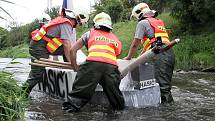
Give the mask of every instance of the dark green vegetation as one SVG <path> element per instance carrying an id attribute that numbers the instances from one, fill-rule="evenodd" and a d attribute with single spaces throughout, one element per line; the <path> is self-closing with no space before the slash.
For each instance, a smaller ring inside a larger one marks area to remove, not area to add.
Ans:
<path id="1" fill-rule="evenodd" d="M 215 11 L 214 4 L 215 6 L 215 1 L 211 0 L 172 0 L 171 2 L 167 0 L 144 0 L 152 9 L 158 10 L 160 14 L 159 18 L 160 18 L 165 22 L 167 30 L 170 34 L 170 38 L 181 38 L 181 43 L 174 47 L 176 55 L 177 62 L 176 67 L 183 69 L 193 69 L 206 67 L 215 66 L 215 60 L 214 62 L 215 54 L 214 47 L 215 43 L 213 39 L 215 38 L 215 34 L 214 32 L 215 28 L 214 23 Z M 128 21 L 133 7 L 135 5 L 143 0 L 132 0 L 129 3 L 128 0 L 103 0 L 95 6 L 96 11 L 91 14 L 88 27 L 92 27 L 92 19 L 96 13 L 103 11 L 107 12 L 112 18 L 114 25 L 114 32 L 119 38 L 123 44 L 123 52 L 120 58 L 126 56 L 135 31 L 136 23 L 135 21 Z M 38 27 L 38 20 L 36 20 L 30 24 L 24 26 L 12 27 L 10 31 L 0 28 L 0 57 L 29 57 L 27 49 L 27 43 L 29 43 L 30 37 L 30 32 Z M 51 11 L 47 11 L 53 19 L 55 17 L 58 9 L 54 8 Z M 84 32 L 85 32 L 89 29 L 81 27 L 82 28 L 78 28 L 78 38 Z M 21 50 L 17 49 L 21 47 Z M 17 46 L 14 48 L 12 47 Z"/>
<path id="2" fill-rule="evenodd" d="M 11 75 L 3 72 L 0 72 L 0 120 L 3 121 L 10 121 L 14 120 L 18 118 L 21 120 L 24 120 L 24 109 L 28 104 L 28 99 L 24 96 L 24 92 L 21 90 L 20 86 L 17 85 L 17 81 L 11 79 Z"/>

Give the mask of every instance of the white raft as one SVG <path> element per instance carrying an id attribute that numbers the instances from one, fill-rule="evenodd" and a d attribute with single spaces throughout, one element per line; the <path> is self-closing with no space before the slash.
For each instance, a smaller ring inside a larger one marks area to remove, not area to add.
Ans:
<path id="1" fill-rule="evenodd" d="M 140 79 L 142 80 L 140 83 L 141 86 L 140 89 L 134 89 L 134 85 L 130 72 L 122 79 L 120 85 L 120 89 L 124 95 L 125 101 L 126 106 L 131 107 L 136 107 L 138 108 L 152 106 L 158 106 L 159 103 L 160 105 L 160 88 L 158 83 L 156 83 L 153 74 L 153 66 L 147 63 L 142 65 L 144 69 L 145 70 L 140 70 L 141 72 Z M 75 79 L 76 74 L 77 73 L 72 70 L 68 69 L 62 69 L 52 68 L 46 67 L 46 73 L 44 77 L 43 82 L 38 84 L 34 89 L 42 91 L 47 93 L 55 97 L 61 98 L 65 100 L 67 100 L 68 94 L 72 89 L 73 82 Z M 106 96 L 103 92 L 102 88 L 99 84 L 96 89 L 96 91 L 93 97 L 92 98 L 91 103 L 102 104 L 108 104 L 108 101 Z M 126 60 L 118 60 L 119 68 L 121 70 L 125 69 L 133 60 L 130 61 Z M 77 62 L 80 63 L 84 61 L 86 57 L 84 54 L 79 52 L 77 59 L 78 59 Z"/>

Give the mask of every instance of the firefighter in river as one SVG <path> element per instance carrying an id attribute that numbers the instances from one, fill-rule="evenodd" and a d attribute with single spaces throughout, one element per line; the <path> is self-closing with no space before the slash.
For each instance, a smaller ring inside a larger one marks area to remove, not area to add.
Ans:
<path id="1" fill-rule="evenodd" d="M 134 16 L 138 21 L 134 38 L 131 44 L 130 49 L 128 55 L 123 59 L 128 60 L 129 60 L 134 56 L 137 49 L 139 45 L 143 44 L 143 49 L 142 53 L 143 53 L 156 45 L 156 39 L 161 39 L 163 45 L 170 43 L 168 34 L 166 31 L 163 21 L 157 18 L 156 17 L 158 13 L 154 10 L 150 10 L 149 6 L 145 3 L 140 3 L 134 7 L 132 11 L 132 15 L 130 16 Z M 154 73 L 156 81 L 158 82 L 160 86 L 161 96 L 161 103 L 168 103 L 173 102 L 173 98 L 171 92 L 171 83 L 173 72 L 175 61 L 175 56 L 172 49 L 170 49 L 160 54 L 156 54 L 155 58 L 153 62 L 154 66 Z M 141 81 L 137 78 L 135 78 L 134 81 Z M 135 69 L 137 73 L 142 73 L 137 71 L 139 71 L 139 69 Z"/>
<path id="2" fill-rule="evenodd" d="M 72 65 L 77 71 L 76 79 L 73 84 L 72 90 L 69 94 L 69 101 L 63 103 L 62 109 L 68 112 L 76 112 L 80 110 L 87 102 L 89 102 L 94 93 L 97 86 L 99 83 L 103 88 L 103 90 L 107 96 L 109 101 L 111 105 L 114 110 L 120 110 L 124 108 L 125 104 L 124 98 L 119 88 L 120 81 L 121 81 L 117 63 L 117 56 L 120 55 L 122 46 L 121 43 L 115 35 L 111 32 L 112 28 L 112 24 L 110 16 L 103 12 L 96 15 L 93 20 L 94 24 L 94 28 L 82 35 L 82 37 L 72 46 L 71 51 L 71 59 Z M 89 53 L 85 63 L 80 65 L 80 68 L 76 63 L 76 54 L 77 50 L 81 49 L 84 45 L 87 48 Z"/>
<path id="3" fill-rule="evenodd" d="M 70 59 L 70 51 L 69 53 L 72 44 L 74 44 L 76 40 L 74 39 L 73 35 L 75 34 L 73 30 L 76 26 L 84 24 L 88 20 L 89 16 L 88 17 L 87 11 L 81 10 L 77 11 L 73 11 L 66 9 L 62 9 L 62 14 L 41 27 L 39 30 L 33 32 L 31 42 L 30 40 L 29 52 L 32 58 L 31 59 L 32 63 L 36 59 L 44 58 L 48 59 L 50 54 L 51 55 L 64 55 L 65 57 L 65 61 L 71 62 Z M 28 77 L 26 82 L 24 83 L 22 87 L 25 92 L 29 95 L 34 86 L 40 81 L 42 81 L 43 77 L 43 73 L 45 72 L 45 67 L 42 67 L 31 65 L 31 70 Z"/>

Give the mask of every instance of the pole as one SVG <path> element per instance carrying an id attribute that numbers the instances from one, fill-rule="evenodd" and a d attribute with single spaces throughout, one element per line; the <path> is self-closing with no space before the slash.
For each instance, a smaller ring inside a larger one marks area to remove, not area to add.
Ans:
<path id="1" fill-rule="evenodd" d="M 47 62 L 60 64 L 65 65 L 71 66 L 71 63 L 67 62 L 62 62 L 54 60 L 52 60 L 44 58 L 41 58 L 38 60 L 42 61 Z"/>
<path id="2" fill-rule="evenodd" d="M 66 69 L 72 69 L 74 68 L 70 65 L 64 64 L 66 63 L 58 62 L 58 63 L 54 61 L 51 61 L 51 59 L 48 63 L 48 61 L 38 60 L 34 60 L 34 62 L 29 64 L 31 65 L 45 67 L 61 68 Z"/>
<path id="3" fill-rule="evenodd" d="M 121 78 L 124 78 L 127 74 L 128 72 L 132 70 L 138 66 L 143 63 L 145 63 L 154 57 L 155 55 L 154 51 L 157 49 L 159 49 L 159 53 L 161 53 L 165 51 L 166 51 L 172 47 L 180 41 L 180 39 L 176 39 L 174 40 L 167 45 L 167 46 L 160 48 L 156 46 L 149 50 L 143 53 L 143 54 L 136 58 L 136 60 L 131 62 L 127 67 L 122 70 L 121 71 Z"/>

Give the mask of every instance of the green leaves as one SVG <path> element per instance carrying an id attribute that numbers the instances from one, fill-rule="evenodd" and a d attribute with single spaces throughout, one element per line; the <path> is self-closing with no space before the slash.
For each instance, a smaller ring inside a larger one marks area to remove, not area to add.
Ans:
<path id="1" fill-rule="evenodd" d="M 28 104 L 28 99 L 26 99 L 26 98 L 23 91 L 22 91 L 21 87 L 18 86 L 15 80 L 11 79 L 11 75 L 3 72 L 0 72 L 0 120 L 7 120 L 11 121 L 15 119 L 16 118 L 21 118 L 21 117 L 24 113 L 24 109 Z"/>
<path id="2" fill-rule="evenodd" d="M 171 13 L 171 15 L 172 15 L 181 21 L 182 25 L 187 28 L 193 28 L 193 27 L 197 28 L 201 26 L 203 26 L 209 22 L 214 20 L 215 18 L 215 11 L 214 7 L 215 5 L 215 1 L 213 0 L 176 0 L 175 5 L 174 3 L 173 9 Z"/>

